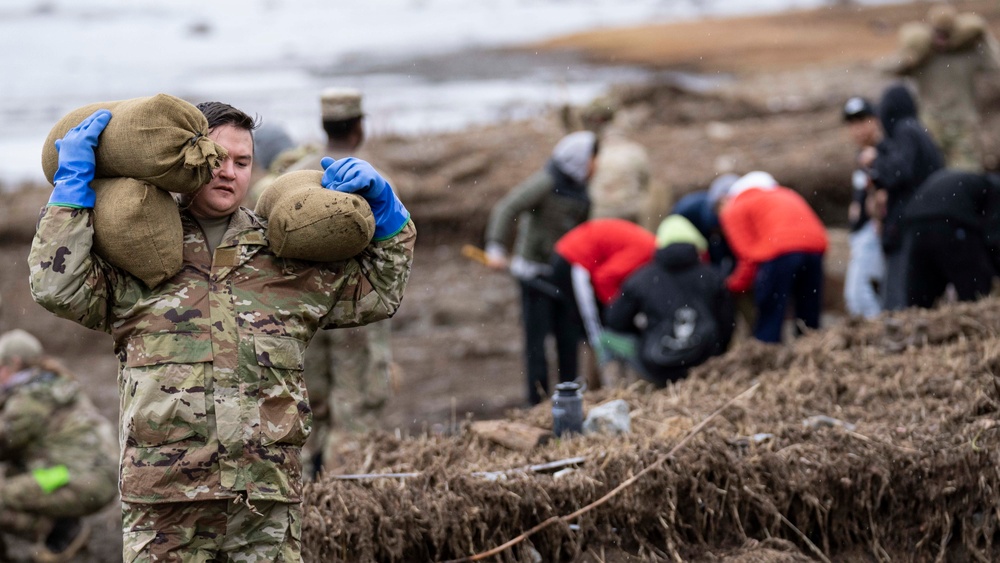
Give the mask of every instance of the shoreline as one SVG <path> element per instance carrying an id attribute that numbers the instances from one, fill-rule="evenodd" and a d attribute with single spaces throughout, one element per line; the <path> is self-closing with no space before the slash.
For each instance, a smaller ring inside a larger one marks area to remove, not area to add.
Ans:
<path id="1" fill-rule="evenodd" d="M 533 44 L 527 48 L 576 50 L 585 53 L 590 60 L 623 64 L 637 64 L 657 68 L 691 69 L 706 73 L 725 72 L 741 74 L 795 70 L 815 66 L 848 66 L 871 63 L 874 57 L 890 54 L 897 45 L 897 32 L 900 24 L 924 18 L 931 3 L 912 1 L 908 3 L 871 6 L 839 4 L 827 7 L 764 15 L 708 18 L 696 21 L 644 25 L 576 33 Z M 985 18 L 996 35 L 1000 33 L 1000 4 L 993 0 L 958 0 L 950 3 L 960 11 L 972 11 Z"/>

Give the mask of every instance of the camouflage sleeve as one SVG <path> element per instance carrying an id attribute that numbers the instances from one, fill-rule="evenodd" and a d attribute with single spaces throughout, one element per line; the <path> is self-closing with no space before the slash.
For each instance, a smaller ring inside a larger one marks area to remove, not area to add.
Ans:
<path id="1" fill-rule="evenodd" d="M 92 254 L 93 234 L 92 211 L 58 206 L 48 206 L 43 210 L 29 254 L 29 281 L 31 293 L 36 302 L 57 316 L 71 320 L 89 328 L 105 331 L 109 330 L 109 304 L 111 297 L 112 268 Z"/>
<path id="2" fill-rule="evenodd" d="M 52 405 L 30 394 L 17 393 L 5 402 L 3 409 L 0 413 L 0 458 L 7 459 L 13 454 L 27 445 L 40 439 L 45 425 L 38 423 L 49 417 Z"/>
<path id="3" fill-rule="evenodd" d="M 353 259 L 344 273 L 349 279 L 341 285 L 335 306 L 322 320 L 320 326 L 324 328 L 337 328 L 364 325 L 391 317 L 399 307 L 409 276 L 413 259 L 413 251 L 416 238 L 416 229 L 411 219 L 396 236 L 386 240 L 372 243 L 358 256 Z"/>

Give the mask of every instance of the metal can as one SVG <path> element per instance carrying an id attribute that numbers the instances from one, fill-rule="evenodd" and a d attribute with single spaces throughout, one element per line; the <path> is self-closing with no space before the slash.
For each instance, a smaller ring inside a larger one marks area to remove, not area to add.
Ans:
<path id="1" fill-rule="evenodd" d="M 580 384 L 571 381 L 561 383 L 556 385 L 556 391 L 552 398 L 553 428 L 553 433 L 558 437 L 568 432 L 582 433 L 583 421 L 583 397 Z"/>

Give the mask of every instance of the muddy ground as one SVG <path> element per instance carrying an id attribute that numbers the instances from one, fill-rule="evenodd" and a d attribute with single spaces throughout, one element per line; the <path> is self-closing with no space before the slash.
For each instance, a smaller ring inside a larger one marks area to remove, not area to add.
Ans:
<path id="1" fill-rule="evenodd" d="M 875 72 L 870 62 L 892 50 L 897 24 L 924 14 L 926 3 L 874 9 L 835 8 L 802 14 L 706 22 L 572 36 L 537 48 L 579 48 L 600 61 L 638 63 L 665 70 L 678 69 L 703 73 L 719 83 L 712 91 L 692 92 L 672 83 L 669 72 L 653 83 L 623 85 L 615 92 L 625 104 L 615 123 L 650 150 L 657 193 L 653 213 L 662 214 L 679 195 L 705 187 L 719 172 L 762 169 L 804 194 L 831 228 L 832 247 L 828 256 L 827 325 L 841 327 L 840 280 L 846 260 L 844 225 L 853 150 L 840 123 L 839 106 L 848 96 L 859 93 L 876 98 L 890 79 Z M 393 177 L 420 231 L 410 286 L 393 326 L 393 349 L 404 376 L 384 416 L 384 428 L 401 436 L 448 435 L 466 418 L 498 418 L 523 403 L 517 285 L 508 277 L 490 272 L 460 256 L 463 243 L 480 245 L 490 206 L 515 184 L 540 167 L 564 130 L 557 107 L 549 117 L 529 122 L 505 123 L 454 134 L 372 139 L 369 144 Z M 27 290 L 27 251 L 37 210 L 47 198 L 47 186 L 0 192 L 0 294 L 3 298 L 0 329 L 22 327 L 37 334 L 51 352 L 65 360 L 85 382 L 95 402 L 112 418 L 117 417 L 116 363 L 109 338 L 56 319 L 33 303 Z M 716 561 L 799 561 L 817 558 L 800 539 L 751 537 Z M 85 561 L 108 561 L 120 558 L 117 505 L 93 520 L 98 532 Z M 983 139 L 990 155 L 1000 154 L 1000 87 L 987 80 L 979 92 L 984 114 Z M 996 31 L 1000 29 L 1000 4 L 980 1 L 958 3 L 987 16 Z M 732 371 L 751 369 L 755 355 L 744 353 L 724 359 Z M 703 406 L 713 386 L 700 384 L 680 394 Z M 382 440 L 373 443 L 404 451 L 409 444 Z M 914 347 L 907 351 L 919 365 L 926 350 Z M 804 389 L 781 400 L 797 402 L 810 394 Z M 524 415 L 544 424 L 544 413 Z M 656 559 L 655 551 L 646 549 L 644 559 Z M 893 409 L 892 401 L 879 404 L 879 409 Z M 632 544 L 631 553 L 640 553 L 642 544 Z M 762 560 L 764 551 L 780 554 Z M 862 554 L 858 561 L 879 559 Z"/>

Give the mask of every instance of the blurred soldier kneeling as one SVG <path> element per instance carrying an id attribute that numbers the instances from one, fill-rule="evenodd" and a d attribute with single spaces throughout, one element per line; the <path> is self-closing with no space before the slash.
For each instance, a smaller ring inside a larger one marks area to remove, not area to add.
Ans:
<path id="1" fill-rule="evenodd" d="M 113 501 L 117 493 L 118 448 L 111 423 L 99 413 L 71 374 L 51 358 L 44 355 L 40 342 L 29 333 L 16 329 L 0 335 L 0 472 L 0 532 L 13 535 L 36 542 L 34 561 L 48 563 L 68 561 L 86 546 L 90 533 L 89 525 L 81 518 L 99 511 Z M 1 561 L 6 553 L 0 552 Z"/>

